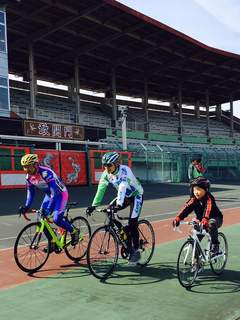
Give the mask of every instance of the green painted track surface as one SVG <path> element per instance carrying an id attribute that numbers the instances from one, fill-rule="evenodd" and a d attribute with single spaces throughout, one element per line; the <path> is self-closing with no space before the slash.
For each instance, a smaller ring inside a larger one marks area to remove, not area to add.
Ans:
<path id="1" fill-rule="evenodd" d="M 42 278 L 45 276 L 41 272 L 36 275 L 42 279 L 0 291 L 0 319 L 48 320 L 75 319 L 88 320 L 92 319 L 103 320 L 121 320 L 125 319 L 142 320 L 211 320 L 233 320 L 240 319 L 240 224 L 222 229 L 228 238 L 229 248 L 229 259 L 225 271 L 221 277 L 214 276 L 208 268 L 203 272 L 192 289 L 188 291 L 179 285 L 176 275 L 176 265 L 177 255 L 183 240 L 171 242 L 158 247 L 152 260 L 148 267 L 140 269 L 136 267 L 131 267 L 121 260 L 117 269 L 112 278 L 103 283 L 89 275 L 88 269 L 84 266 L 74 267 L 66 273 L 57 274 L 48 278 Z"/>

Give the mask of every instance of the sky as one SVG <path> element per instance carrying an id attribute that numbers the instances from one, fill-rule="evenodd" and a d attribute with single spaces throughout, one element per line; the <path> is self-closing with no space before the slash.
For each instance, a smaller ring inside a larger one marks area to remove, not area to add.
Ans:
<path id="1" fill-rule="evenodd" d="M 240 54 L 240 0 L 117 0 L 120 2 L 140 12 L 165 24 L 209 46 L 231 52 Z M 240 101 L 234 102 L 234 115 L 240 118 Z M 229 109 L 229 105 L 224 105 L 222 109 Z"/>

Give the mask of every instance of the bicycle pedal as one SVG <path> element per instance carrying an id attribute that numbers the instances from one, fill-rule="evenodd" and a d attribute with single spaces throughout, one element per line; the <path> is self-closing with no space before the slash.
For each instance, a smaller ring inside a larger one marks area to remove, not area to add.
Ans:
<path id="1" fill-rule="evenodd" d="M 56 254 L 60 254 L 62 251 L 62 249 L 60 248 L 55 248 L 54 251 Z"/>

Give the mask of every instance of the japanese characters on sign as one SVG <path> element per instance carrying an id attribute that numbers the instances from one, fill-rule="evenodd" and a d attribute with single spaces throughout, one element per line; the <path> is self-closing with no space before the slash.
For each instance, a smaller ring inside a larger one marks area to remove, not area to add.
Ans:
<path id="1" fill-rule="evenodd" d="M 69 139 L 84 140 L 84 128 L 79 126 L 69 125 L 67 125 L 52 123 L 41 121 L 31 121 L 28 120 L 24 121 L 24 134 L 27 136 L 44 137 L 48 138 L 63 139 Z"/>

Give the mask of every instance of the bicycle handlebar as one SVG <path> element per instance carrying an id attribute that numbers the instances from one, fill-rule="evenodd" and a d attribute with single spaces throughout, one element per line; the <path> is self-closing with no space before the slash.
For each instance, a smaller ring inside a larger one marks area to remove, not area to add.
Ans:
<path id="1" fill-rule="evenodd" d="M 122 217 L 117 214 L 117 210 L 115 208 L 114 210 L 110 208 L 104 208 L 102 209 L 95 209 L 96 212 L 103 212 L 109 215 L 116 217 L 120 220 L 128 220 L 128 217 Z"/>
<path id="2" fill-rule="evenodd" d="M 19 215 L 19 216 L 23 215 L 24 219 L 28 221 L 31 221 L 31 219 L 27 217 L 27 214 L 26 216 L 27 213 L 23 213 Z"/>
<path id="3" fill-rule="evenodd" d="M 24 219 L 28 221 L 32 221 L 31 220 L 27 215 L 27 213 L 35 213 L 42 217 L 43 217 L 42 214 L 42 211 L 39 209 L 33 209 L 29 210 L 25 213 L 20 214 L 19 216 L 23 215 Z M 49 218 L 50 217 L 44 217 L 45 218 L 46 218 L 49 223 L 53 223 L 52 222 Z"/>
<path id="4" fill-rule="evenodd" d="M 190 220 L 192 221 L 180 221 L 179 225 L 184 225 L 182 224 L 193 226 L 193 230 L 194 229 L 198 232 L 202 234 L 206 234 L 207 232 L 203 227 L 203 225 L 195 220 Z M 182 233 L 182 231 L 181 231 L 179 226 L 174 228 L 174 231 L 176 231 L 180 233 Z"/>

